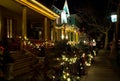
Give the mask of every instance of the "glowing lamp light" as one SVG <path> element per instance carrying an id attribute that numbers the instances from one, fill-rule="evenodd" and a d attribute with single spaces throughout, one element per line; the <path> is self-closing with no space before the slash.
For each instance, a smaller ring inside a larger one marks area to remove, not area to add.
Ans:
<path id="1" fill-rule="evenodd" d="M 64 39 L 64 35 L 62 33 L 61 39 L 62 37 L 62 41 Z"/>
<path id="2" fill-rule="evenodd" d="M 67 34 L 66 39 L 68 39 L 68 35 Z"/>
<path id="3" fill-rule="evenodd" d="M 117 22 L 117 14 L 111 14 L 111 21 L 113 22 Z"/>

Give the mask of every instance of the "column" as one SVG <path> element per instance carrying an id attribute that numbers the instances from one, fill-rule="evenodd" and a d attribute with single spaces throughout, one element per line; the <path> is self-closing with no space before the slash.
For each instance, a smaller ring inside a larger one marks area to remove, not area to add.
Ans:
<path id="1" fill-rule="evenodd" d="M 53 41 L 55 41 L 55 36 L 56 38 L 55 33 L 55 19 L 53 22 Z"/>
<path id="2" fill-rule="evenodd" d="M 64 39 L 64 28 L 62 28 L 61 31 L 61 36 L 60 36 L 63 41 Z"/>
<path id="3" fill-rule="evenodd" d="M 24 6 L 22 12 L 22 38 L 27 38 L 27 7 Z M 24 45 L 23 41 L 21 39 L 21 45 L 20 49 L 22 50 Z"/>
<path id="4" fill-rule="evenodd" d="M 78 44 L 78 30 L 76 33 L 76 41 Z"/>
<path id="5" fill-rule="evenodd" d="M 2 11 L 0 6 L 0 42 L 2 39 Z"/>
<path id="6" fill-rule="evenodd" d="M 27 7 L 23 7 L 22 18 L 22 37 L 27 37 Z"/>
<path id="7" fill-rule="evenodd" d="M 47 28 L 48 30 L 47 25 L 47 17 L 45 17 L 44 20 L 44 40 L 46 41 L 48 39 L 48 35 L 47 34 L 48 32 Z"/>

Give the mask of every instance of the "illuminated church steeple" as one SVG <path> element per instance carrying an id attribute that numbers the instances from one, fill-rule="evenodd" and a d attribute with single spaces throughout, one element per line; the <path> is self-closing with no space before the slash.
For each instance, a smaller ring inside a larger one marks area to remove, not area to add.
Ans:
<path id="1" fill-rule="evenodd" d="M 68 6 L 67 1 L 68 0 L 65 0 L 65 1 L 62 12 L 61 13 L 61 23 L 68 23 L 67 20 L 70 15 Z"/>
<path id="2" fill-rule="evenodd" d="M 63 5 L 63 9 L 66 13 L 66 16 L 69 17 L 70 15 L 68 6 L 67 1 L 68 0 L 65 0 L 64 7 Z"/>

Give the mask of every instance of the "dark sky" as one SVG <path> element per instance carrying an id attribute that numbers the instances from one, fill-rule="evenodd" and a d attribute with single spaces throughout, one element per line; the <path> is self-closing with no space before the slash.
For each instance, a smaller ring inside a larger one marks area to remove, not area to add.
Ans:
<path id="1" fill-rule="evenodd" d="M 115 2 L 119 0 L 67 0 L 68 2 L 68 6 L 71 14 L 72 13 L 76 13 L 78 9 L 89 8 L 91 8 L 96 11 L 96 13 L 102 14 L 102 15 L 110 11 L 111 10 L 111 6 L 114 6 L 110 4 L 112 3 L 116 3 L 115 4 L 117 3 Z M 44 4 L 49 7 L 53 4 L 60 9 L 62 9 L 64 4 L 65 0 L 36 0 L 42 2 Z M 115 10 L 114 8 L 113 10 Z"/>

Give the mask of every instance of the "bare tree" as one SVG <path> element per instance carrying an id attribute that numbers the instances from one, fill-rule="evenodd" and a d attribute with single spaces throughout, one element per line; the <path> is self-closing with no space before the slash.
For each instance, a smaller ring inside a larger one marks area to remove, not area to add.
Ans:
<path id="1" fill-rule="evenodd" d="M 109 31 L 111 28 L 111 24 L 109 20 L 109 18 L 108 20 L 106 16 L 103 18 L 99 16 L 100 17 L 96 17 L 94 13 L 94 10 L 93 10 L 89 8 L 88 10 L 88 8 L 86 9 L 78 10 L 78 14 L 81 20 L 87 24 L 87 25 L 91 27 L 91 26 L 94 27 L 90 29 L 97 32 L 96 30 L 99 30 L 99 32 L 105 35 L 104 44 L 104 49 L 107 49 L 108 43 L 109 38 L 108 40 Z"/>

